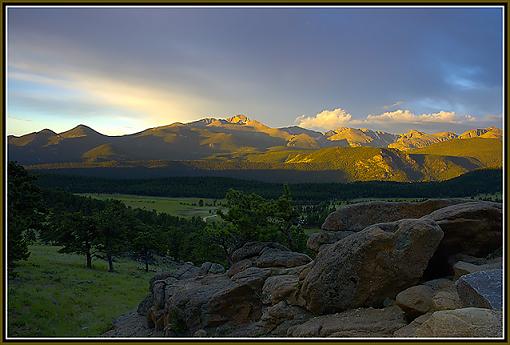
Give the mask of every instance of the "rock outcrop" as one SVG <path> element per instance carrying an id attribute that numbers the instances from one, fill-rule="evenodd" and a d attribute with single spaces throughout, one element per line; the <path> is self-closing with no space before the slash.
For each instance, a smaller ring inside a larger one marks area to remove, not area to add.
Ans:
<path id="1" fill-rule="evenodd" d="M 300 325 L 289 328 L 287 335 L 294 337 L 337 337 L 341 338 L 348 337 L 391 337 L 395 331 L 407 325 L 402 310 L 396 306 L 392 306 L 383 309 L 365 308 L 361 308 L 347 311 L 340 313 L 315 317 Z"/>
<path id="2" fill-rule="evenodd" d="M 427 277 L 432 278 L 449 275 L 453 274 L 453 270 L 449 263 L 449 258 L 457 254 L 464 254 L 479 257 L 483 257 L 491 253 L 502 246 L 502 208 L 500 203 L 482 201 L 458 204 L 446 207 L 435 211 L 422 218 L 433 220 L 440 226 L 444 233 L 444 237 L 431 260 L 426 273 Z"/>
<path id="3" fill-rule="evenodd" d="M 416 328 L 414 332 L 411 336 L 420 337 L 442 337 L 446 338 L 461 337 L 488 337 L 493 338 L 502 336 L 502 327 L 503 325 L 501 312 L 487 309 L 477 308 L 465 308 L 461 309 L 440 311 L 435 312 Z"/>
<path id="4" fill-rule="evenodd" d="M 400 291 L 417 283 L 440 242 L 443 236 L 443 232 L 435 222 L 430 220 L 401 220 L 395 222 L 374 225 L 341 240 L 319 252 L 308 274 L 304 280 L 301 290 L 301 296 L 305 301 L 306 308 L 316 314 L 340 311 L 356 307 L 381 305 L 385 298 L 394 298 Z"/>
<path id="5" fill-rule="evenodd" d="M 125 336 L 262 337 L 500 337 L 502 333 L 502 283 L 503 279 L 501 255 L 502 237 L 502 208 L 498 203 L 474 202 L 461 203 L 457 200 L 432 200 L 420 203 L 365 203 L 335 212 L 328 218 L 331 225 L 335 218 L 337 228 L 311 235 L 307 245 L 318 253 L 315 260 L 304 254 L 291 251 L 281 244 L 270 242 L 249 242 L 232 254 L 233 263 L 227 271 L 220 265 L 207 262 L 198 267 L 186 262 L 174 271 L 155 275 L 149 285 L 149 294 L 139 305 L 137 311 L 122 316 L 115 321 L 113 329 L 103 335 L 111 337 Z M 408 216 L 420 217 L 416 219 L 395 219 Z"/>
<path id="6" fill-rule="evenodd" d="M 456 287 L 461 300 L 466 307 L 477 307 L 490 309 L 501 310 L 503 305 L 503 273 L 502 269 L 493 269 L 495 270 L 481 271 L 462 276 L 456 283 Z"/>
<path id="7" fill-rule="evenodd" d="M 413 319 L 421 315 L 432 312 L 442 310 L 449 310 L 461 308 L 462 304 L 459 297 L 453 281 L 446 279 L 439 279 L 423 283 L 423 284 L 411 287 L 399 293 L 396 297 L 396 304 L 403 310 L 404 310 L 408 318 Z"/>
<path id="8" fill-rule="evenodd" d="M 303 321 L 308 312 L 300 307 L 291 305 L 297 303 L 297 294 L 300 273 L 306 269 L 311 260 L 306 254 L 293 252 L 278 243 L 249 242 L 232 254 L 235 263 L 225 274 L 222 266 L 205 262 L 200 268 L 185 264 L 174 272 L 156 275 L 150 282 L 150 295 L 138 306 L 138 313 L 146 316 L 149 327 L 161 332 L 167 336 L 190 336 L 198 333 L 210 336 L 232 335 L 241 330 L 259 336 L 264 332 L 286 333 L 286 328 L 299 320 Z M 279 304 L 279 309 L 270 308 Z"/>
<path id="9" fill-rule="evenodd" d="M 403 219 L 419 218 L 439 209 L 452 205 L 466 202 L 465 200 L 459 199 L 431 199 L 421 202 L 399 202 L 377 201 L 353 204 L 342 207 L 329 215 L 324 222 L 321 229 L 327 231 L 350 231 L 355 232 L 360 231 L 373 224 L 391 222 Z"/>

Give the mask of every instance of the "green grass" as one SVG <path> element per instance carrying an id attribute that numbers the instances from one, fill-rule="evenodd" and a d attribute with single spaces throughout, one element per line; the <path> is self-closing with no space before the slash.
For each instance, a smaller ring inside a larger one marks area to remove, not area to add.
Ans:
<path id="1" fill-rule="evenodd" d="M 303 229 L 306 235 L 308 236 L 312 234 L 320 231 L 321 230 L 320 227 L 315 227 L 317 228 L 305 228 Z"/>
<path id="2" fill-rule="evenodd" d="M 115 199 L 120 201 L 133 208 L 138 208 L 160 212 L 182 217 L 190 218 L 196 216 L 203 218 L 207 220 L 216 219 L 215 211 L 221 207 L 217 206 L 198 206 L 199 200 L 203 200 L 205 204 L 213 205 L 215 199 L 199 198 L 175 198 L 165 197 L 145 196 L 118 194 L 104 194 L 89 193 L 78 195 L 89 196 L 94 198 L 103 200 L 108 199 Z M 222 202 L 219 199 L 217 203 Z"/>
<path id="3" fill-rule="evenodd" d="M 94 336 L 98 336 L 111 328 L 112 321 L 120 315 L 136 308 L 148 292 L 148 282 L 155 273 L 143 271 L 138 263 L 125 259 L 119 259 L 115 264 L 116 273 L 107 272 L 106 262 L 94 261 L 92 270 L 85 268 L 85 258 L 77 255 L 57 253 L 59 247 L 40 245 L 34 245 L 30 247 L 31 254 L 28 260 L 20 262 L 16 271 L 18 276 L 9 280 L 8 291 L 8 335 L 12 337 Z"/>

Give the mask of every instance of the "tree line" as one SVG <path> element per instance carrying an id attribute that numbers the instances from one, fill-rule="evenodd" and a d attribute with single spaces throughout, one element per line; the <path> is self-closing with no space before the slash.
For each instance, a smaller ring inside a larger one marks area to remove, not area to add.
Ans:
<path id="1" fill-rule="evenodd" d="M 42 187 L 59 189 L 74 193 L 118 193 L 140 195 L 176 197 L 196 197 L 216 199 L 222 199 L 230 188 L 249 193 L 255 193 L 265 198 L 279 198 L 284 184 L 220 177 L 195 177 L 189 176 L 147 179 L 114 179 L 73 175 L 45 174 L 37 172 L 37 184 Z M 468 197 L 482 193 L 497 193 L 502 191 L 502 169 L 484 169 L 470 172 L 450 180 L 435 182 L 398 182 L 376 181 L 345 183 L 315 183 L 289 184 L 293 193 L 293 198 L 301 203 L 317 203 L 322 201 L 341 200 L 347 200 L 359 198 L 409 198 L 452 197 Z"/>
<path id="2" fill-rule="evenodd" d="M 122 256 L 128 256 L 143 263 L 146 271 L 157 256 L 170 256 L 179 261 L 191 261 L 197 264 L 208 261 L 230 264 L 232 252 L 248 241 L 278 241 L 294 250 L 305 250 L 306 237 L 299 223 L 299 214 L 294 205 L 288 187 L 283 187 L 283 193 L 276 199 L 267 199 L 254 193 L 247 193 L 231 189 L 223 196 L 226 212 L 218 212 L 221 221 L 208 223 L 197 217 L 188 219 L 154 211 L 132 208 L 115 199 L 101 200 L 75 195 L 65 191 L 38 187 L 34 176 L 28 174 L 20 165 L 10 161 L 8 168 L 8 216 L 8 270 L 13 274 L 16 262 L 29 258 L 29 244 L 36 240 L 49 244 L 60 246 L 60 253 L 75 253 L 83 256 L 85 266 L 92 269 L 94 260 L 103 260 L 107 262 L 109 271 L 115 271 L 115 259 Z"/>

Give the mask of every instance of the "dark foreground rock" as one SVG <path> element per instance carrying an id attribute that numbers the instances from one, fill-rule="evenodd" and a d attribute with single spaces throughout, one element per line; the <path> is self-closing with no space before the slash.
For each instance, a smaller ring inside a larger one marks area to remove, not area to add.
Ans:
<path id="1" fill-rule="evenodd" d="M 446 279 L 436 279 L 438 280 L 429 281 L 419 285 L 411 287 L 399 293 L 396 297 L 396 304 L 405 312 L 409 319 L 413 319 L 423 314 L 441 310 L 449 310 L 461 308 L 462 304 L 453 281 Z"/>
<path id="2" fill-rule="evenodd" d="M 495 270 L 481 271 L 462 276 L 456 283 L 456 287 L 460 298 L 465 306 L 472 307 L 477 307 L 490 309 L 501 310 L 503 305 L 503 273 L 502 269 L 493 269 Z"/>
<path id="3" fill-rule="evenodd" d="M 427 270 L 426 275 L 428 278 L 432 278 L 449 275 L 453 275 L 453 270 L 449 262 L 450 257 L 455 255 L 462 254 L 478 257 L 484 257 L 493 252 L 502 246 L 502 209 L 501 204 L 492 202 L 481 201 L 477 202 L 470 202 L 446 207 L 433 212 L 422 218 L 433 220 L 440 226 L 444 233 L 444 237 L 432 259 Z"/>
<path id="4" fill-rule="evenodd" d="M 113 321 L 113 328 L 102 335 L 104 337 L 151 337 L 164 336 L 163 332 L 155 330 L 154 328 L 150 328 L 147 323 L 146 318 L 135 311 L 123 315 Z"/>
<path id="5" fill-rule="evenodd" d="M 396 222 L 373 225 L 360 232 L 351 235 L 320 251 L 303 283 L 301 290 L 301 296 L 304 300 L 307 309 L 317 314 L 340 311 L 352 308 L 381 305 L 385 298 L 394 298 L 400 291 L 417 283 L 440 242 L 443 236 L 443 232 L 433 220 L 402 220 Z"/>
<path id="6" fill-rule="evenodd" d="M 290 251 L 289 249 L 276 243 L 250 242 L 232 254 L 235 262 L 228 272 L 222 273 L 222 267 L 211 263 L 207 263 L 198 268 L 185 265 L 174 272 L 156 275 L 150 282 L 150 294 L 139 304 L 138 313 L 145 316 L 148 327 L 169 336 L 234 336 L 240 332 L 254 336 L 261 336 L 269 334 L 286 334 L 286 329 L 297 322 L 303 322 L 309 314 L 306 310 L 291 304 L 297 304 L 297 295 L 301 275 L 307 268 L 311 260 L 307 255 Z"/>
<path id="7" fill-rule="evenodd" d="M 314 233 L 310 235 L 307 241 L 307 247 L 311 250 L 315 252 L 319 252 L 323 245 L 330 244 L 334 243 L 354 233 L 355 232 L 349 231 L 327 231 L 321 230 L 321 231 Z"/>
<path id="8" fill-rule="evenodd" d="M 465 308 L 453 310 L 438 311 L 426 316 L 421 320 L 419 325 L 408 325 L 406 330 L 400 330 L 395 333 L 395 336 L 415 337 L 442 337 L 446 338 L 461 337 L 488 337 L 493 338 L 502 336 L 502 312 L 487 309 L 477 308 Z"/>
<path id="9" fill-rule="evenodd" d="M 294 337 L 386 337 L 392 336 L 395 331 L 407 325 L 405 320 L 403 311 L 397 306 L 393 306 L 382 309 L 364 308 L 351 310 L 340 313 L 315 317 L 300 325 L 289 328 L 287 335 Z"/>

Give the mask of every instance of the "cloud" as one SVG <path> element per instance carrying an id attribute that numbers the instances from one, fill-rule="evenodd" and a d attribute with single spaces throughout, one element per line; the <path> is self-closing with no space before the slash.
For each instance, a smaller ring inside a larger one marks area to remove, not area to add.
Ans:
<path id="1" fill-rule="evenodd" d="M 387 105 L 383 106 L 383 109 L 388 110 L 388 109 L 396 107 L 401 105 L 405 102 L 403 101 L 398 101 L 390 105 Z"/>
<path id="2" fill-rule="evenodd" d="M 34 109 L 44 110 L 48 113 L 58 113 L 65 112 L 76 115 L 107 115 L 116 117 L 137 118 L 142 118 L 152 125 L 156 123 L 166 124 L 175 120 L 187 117 L 193 119 L 192 114 L 198 112 L 194 105 L 199 104 L 208 104 L 207 100 L 175 90 L 155 87 L 143 81 L 121 77 L 117 78 L 88 71 L 69 68 L 58 70 L 50 66 L 34 63 L 25 63 L 21 65 L 11 65 L 13 71 L 9 72 L 9 80 L 16 85 L 16 81 L 27 82 L 36 87 L 36 91 L 17 88 L 9 92 L 10 100 L 10 107 L 29 106 Z"/>
<path id="3" fill-rule="evenodd" d="M 408 110 L 394 110 L 396 111 L 386 112 L 381 114 L 375 115 L 368 115 L 365 120 L 366 123 L 380 122 L 413 123 L 417 124 L 422 123 L 457 123 L 462 120 L 454 113 L 456 112 L 444 111 L 440 111 L 436 113 L 422 114 L 415 114 Z"/>
<path id="4" fill-rule="evenodd" d="M 296 122 L 300 127 L 316 129 L 334 129 L 351 122 L 352 115 L 348 113 L 344 110 L 340 108 L 337 108 L 333 110 L 324 110 L 314 116 L 308 117 L 304 115 L 299 116 L 296 120 Z"/>
<path id="5" fill-rule="evenodd" d="M 307 116 L 303 115 L 296 118 L 296 123 L 300 126 L 306 128 L 322 130 L 330 130 L 345 126 L 360 126 L 372 128 L 392 128 L 396 129 L 405 128 L 409 129 L 416 128 L 436 128 L 439 126 L 461 126 L 468 125 L 473 126 L 484 123 L 488 121 L 496 121 L 496 117 L 480 119 L 474 116 L 468 114 L 464 115 L 459 115 L 452 111 L 440 111 L 433 113 L 428 113 L 416 114 L 409 110 L 405 110 L 401 109 L 379 114 L 370 114 L 361 119 L 356 119 L 344 109 L 340 108 L 332 110 L 325 110 L 313 116 Z"/>

